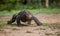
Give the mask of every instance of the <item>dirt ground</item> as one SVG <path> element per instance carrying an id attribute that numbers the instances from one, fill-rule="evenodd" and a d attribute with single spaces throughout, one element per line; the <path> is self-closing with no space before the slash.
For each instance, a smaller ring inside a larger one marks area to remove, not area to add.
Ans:
<path id="1" fill-rule="evenodd" d="M 6 26 L 6 28 L 4 28 L 4 32 L 2 32 L 0 31 L 0 36 L 60 36 L 60 35 L 55 34 L 58 32 L 60 32 L 60 29 L 51 29 L 50 27 L 41 25 L 41 26 L 36 26 L 34 21 L 32 21 L 32 24 L 27 26 L 20 26 L 20 27 L 17 27 L 17 26 Z M 41 13 L 41 14 L 36 14 L 35 16 L 39 19 L 40 22 L 42 22 L 42 23 L 47 23 L 50 24 L 50 23 L 60 23 L 60 14 L 44 14 L 44 13 Z M 4 16 L 4 17 L 0 17 L 0 22 L 1 24 L 5 23 L 6 24 L 7 20 L 9 20 L 11 18 L 11 16 Z M 2 23 L 2 22 L 4 22 Z M 33 25 L 32 25 L 33 24 Z"/>

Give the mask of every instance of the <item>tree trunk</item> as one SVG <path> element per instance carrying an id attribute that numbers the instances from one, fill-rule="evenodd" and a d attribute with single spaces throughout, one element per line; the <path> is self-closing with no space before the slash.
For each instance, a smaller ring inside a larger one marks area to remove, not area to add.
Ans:
<path id="1" fill-rule="evenodd" d="M 45 0 L 46 4 L 46 8 L 50 7 L 49 6 L 49 2 L 48 1 L 50 0 Z"/>

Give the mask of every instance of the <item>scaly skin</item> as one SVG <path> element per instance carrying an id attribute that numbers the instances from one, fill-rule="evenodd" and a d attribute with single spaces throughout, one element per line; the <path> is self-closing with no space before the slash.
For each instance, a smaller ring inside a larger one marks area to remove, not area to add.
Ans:
<path id="1" fill-rule="evenodd" d="M 26 10 L 22 11 L 18 13 L 13 15 L 12 18 L 13 19 L 11 19 L 6 23 L 11 24 L 16 21 L 17 22 L 17 26 L 21 25 L 21 22 L 20 21 L 24 22 L 28 22 L 28 24 L 31 24 L 31 21 L 34 20 L 37 24 L 38 25 L 42 25 L 42 23 L 34 16 L 29 12 L 29 11 Z"/>

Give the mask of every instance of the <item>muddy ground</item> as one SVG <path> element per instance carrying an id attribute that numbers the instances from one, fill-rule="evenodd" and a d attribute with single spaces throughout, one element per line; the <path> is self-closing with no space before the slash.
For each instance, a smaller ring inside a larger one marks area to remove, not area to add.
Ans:
<path id="1" fill-rule="evenodd" d="M 56 26 L 54 28 L 51 26 L 49 27 L 50 24 L 55 24 L 55 22 L 59 27 L 60 23 L 60 14 L 48 14 L 40 13 L 42 14 L 38 14 L 34 15 L 39 19 L 39 21 L 43 23 L 43 25 L 39 26 L 38 27 L 34 21 L 33 20 L 31 25 L 28 25 L 25 23 L 27 26 L 22 26 L 18 27 L 15 25 L 13 24 L 17 24 L 15 23 L 12 24 L 15 26 L 8 26 L 10 25 L 3 27 L 3 29 L 4 30 L 0 31 L 0 36 L 60 36 L 60 27 L 57 28 L 59 29 L 55 28 Z M 8 20 L 12 17 L 10 16 L 2 16 L 4 17 L 0 17 L 0 24 L 6 24 L 7 20 Z M 45 23 L 46 25 L 44 25 Z M 46 23 L 47 23 L 48 24 L 46 24 Z M 57 24 L 57 23 L 58 23 L 59 24 Z"/>

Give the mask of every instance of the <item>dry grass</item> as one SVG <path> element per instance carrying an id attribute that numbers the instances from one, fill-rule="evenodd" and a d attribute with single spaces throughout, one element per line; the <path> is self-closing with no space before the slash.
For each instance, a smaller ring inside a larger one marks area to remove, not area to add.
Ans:
<path id="1" fill-rule="evenodd" d="M 49 24 L 48 26 L 53 29 L 60 29 L 60 23 L 51 23 L 53 24 Z"/>

